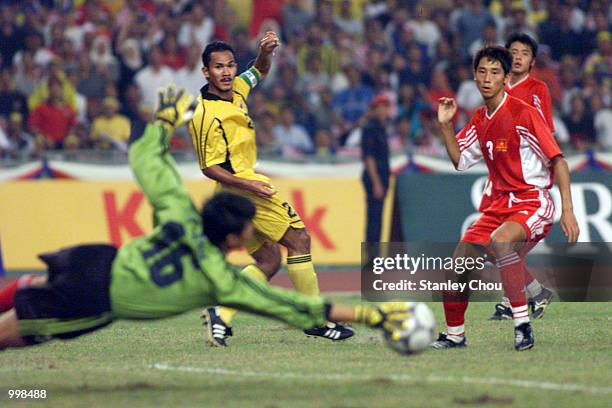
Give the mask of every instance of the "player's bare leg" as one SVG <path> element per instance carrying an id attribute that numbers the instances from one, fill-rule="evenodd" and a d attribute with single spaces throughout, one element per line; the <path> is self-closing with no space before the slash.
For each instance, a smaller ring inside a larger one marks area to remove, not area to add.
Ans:
<path id="1" fill-rule="evenodd" d="M 24 339 L 20 336 L 19 332 L 18 321 L 15 309 L 12 309 L 0 315 L 0 350 L 3 350 L 7 348 L 23 347 L 28 346 Z"/>
<path id="2" fill-rule="evenodd" d="M 289 277 L 292 282 L 295 289 L 299 292 L 309 296 L 319 296 L 319 290 L 317 278 L 312 261 L 311 250 L 311 238 L 308 232 L 305 228 L 296 229 L 289 227 L 279 242 L 287 248 L 287 265 Z M 355 334 L 352 330 L 342 325 L 334 323 L 328 323 L 326 327 L 315 328 L 304 331 L 308 335 L 327 338 L 331 340 L 343 340 L 351 337 Z"/>
<path id="3" fill-rule="evenodd" d="M 203 318 L 207 336 L 207 343 L 212 347 L 226 346 L 226 338 L 233 336 L 231 324 L 238 310 L 226 307 L 211 307 L 203 310 L 201 318 Z M 262 281 L 268 281 L 279 271 L 281 264 L 281 259 L 280 246 L 276 243 L 265 241 L 261 247 L 251 254 L 251 255 L 257 263 L 246 266 L 242 271 L 253 278 Z"/>
<path id="4" fill-rule="evenodd" d="M 527 301 L 525 291 L 524 259 L 520 254 L 528 235 L 522 225 L 516 222 L 509 221 L 504 223 L 495 230 L 491 236 L 489 248 L 495 255 L 504 288 L 505 296 L 509 298 L 512 310 L 515 329 L 515 349 L 518 351 L 530 349 L 534 346 L 534 338 L 529 318 Z"/>

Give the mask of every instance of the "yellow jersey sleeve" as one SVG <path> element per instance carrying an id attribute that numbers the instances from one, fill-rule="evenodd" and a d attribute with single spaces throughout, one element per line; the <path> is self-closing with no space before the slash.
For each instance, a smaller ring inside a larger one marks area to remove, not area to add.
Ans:
<path id="1" fill-rule="evenodd" d="M 204 169 L 208 167 L 226 162 L 227 158 L 227 143 L 224 138 L 223 130 L 219 119 L 210 114 L 206 114 L 204 103 L 200 98 L 200 102 L 189 125 L 189 131 L 191 135 L 193 144 L 197 155 L 200 168 Z"/>
<path id="2" fill-rule="evenodd" d="M 245 101 L 245 103 L 252 88 L 254 88 L 261 80 L 262 76 L 260 72 L 253 66 L 234 78 L 233 85 L 233 90 L 237 93 L 242 96 Z"/>

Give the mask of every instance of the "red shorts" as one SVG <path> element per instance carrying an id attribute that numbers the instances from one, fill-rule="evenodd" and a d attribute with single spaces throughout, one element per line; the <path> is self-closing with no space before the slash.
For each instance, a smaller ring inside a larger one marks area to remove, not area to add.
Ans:
<path id="1" fill-rule="evenodd" d="M 554 204 L 548 190 L 535 189 L 519 193 L 499 193 L 491 204 L 485 211 L 466 231 L 460 241 L 484 245 L 488 245 L 492 233 L 505 222 L 512 221 L 520 224 L 525 230 L 528 242 L 538 242 L 546 236 L 552 226 L 555 212 Z"/>

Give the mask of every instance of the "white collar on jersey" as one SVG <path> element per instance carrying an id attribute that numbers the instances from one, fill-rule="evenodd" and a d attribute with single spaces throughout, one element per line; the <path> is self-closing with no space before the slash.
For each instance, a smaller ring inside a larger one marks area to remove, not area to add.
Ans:
<path id="1" fill-rule="evenodd" d="M 504 104 L 506 102 L 508 94 L 504 91 L 504 95 L 502 100 L 498 106 L 492 114 L 490 116 L 485 110 L 485 114 L 487 118 L 487 119 L 491 120 L 494 116 Z"/>
<path id="2" fill-rule="evenodd" d="M 508 81 L 508 89 L 512 89 L 522 83 L 527 80 L 530 76 L 528 73 L 526 76 L 513 85 L 511 85 Z"/>

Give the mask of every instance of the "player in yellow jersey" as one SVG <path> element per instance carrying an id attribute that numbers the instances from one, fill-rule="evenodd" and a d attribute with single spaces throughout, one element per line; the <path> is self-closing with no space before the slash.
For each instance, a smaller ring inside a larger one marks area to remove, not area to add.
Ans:
<path id="1" fill-rule="evenodd" d="M 255 204 L 257 211 L 254 219 L 255 235 L 246 248 L 256 262 L 246 267 L 242 272 L 262 281 L 267 281 L 279 270 L 281 260 L 279 243 L 287 248 L 287 266 L 290 278 L 297 292 L 312 296 L 320 294 L 310 252 L 311 239 L 300 217 L 288 202 L 284 201 L 270 183 L 269 178 L 254 171 L 256 156 L 255 130 L 248 112 L 247 99 L 251 90 L 263 79 L 270 69 L 273 52 L 281 44 L 275 32 L 267 32 L 260 42 L 260 49 L 253 66 L 238 76 L 233 48 L 224 42 L 214 42 L 207 45 L 202 55 L 203 73 L 209 83 L 201 89 L 195 114 L 189 125 L 189 129 L 202 171 L 208 177 L 217 181 L 217 190 L 225 190 L 250 198 Z M 236 311 L 225 307 L 213 307 L 205 310 L 203 315 L 207 329 L 208 342 L 213 346 L 225 346 L 227 337 L 232 336 L 231 323 Z M 330 322 L 326 326 L 305 330 L 305 334 L 336 340 L 342 340 L 350 337 L 355 333 L 349 328 Z"/>

